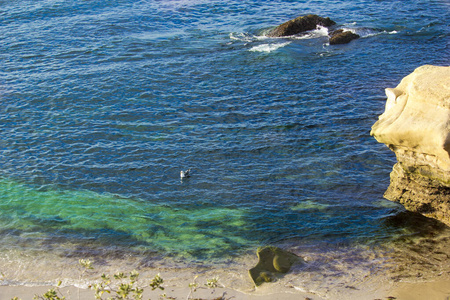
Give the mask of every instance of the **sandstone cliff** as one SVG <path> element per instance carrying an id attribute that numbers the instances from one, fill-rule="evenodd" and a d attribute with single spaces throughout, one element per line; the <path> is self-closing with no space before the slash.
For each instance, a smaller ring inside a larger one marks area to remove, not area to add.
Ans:
<path id="1" fill-rule="evenodd" d="M 392 172 L 390 185 L 384 196 L 390 200 L 400 202 L 407 210 L 415 211 L 440 220 L 450 226 L 450 67 L 426 66 L 418 67 L 412 74 L 405 77 L 397 87 L 386 89 L 387 100 L 385 111 L 373 126 L 371 133 L 380 143 L 384 143 L 396 154 L 397 160 Z"/>

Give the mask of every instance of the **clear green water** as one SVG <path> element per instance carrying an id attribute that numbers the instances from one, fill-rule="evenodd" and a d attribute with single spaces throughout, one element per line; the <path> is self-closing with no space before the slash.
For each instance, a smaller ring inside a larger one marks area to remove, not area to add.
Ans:
<path id="1" fill-rule="evenodd" d="M 83 239 L 94 239 L 98 242 L 108 243 L 116 237 L 119 243 L 127 242 L 127 246 L 138 248 L 143 246 L 154 251 L 160 251 L 167 254 L 176 253 L 185 257 L 200 257 L 205 256 L 212 257 L 233 251 L 242 247 L 246 247 L 255 242 L 245 238 L 246 231 L 250 230 L 245 217 L 247 213 L 244 209 L 216 207 L 193 207 L 179 208 L 153 204 L 137 199 L 124 198 L 117 195 L 104 193 L 102 194 L 84 190 L 74 191 L 45 188 L 41 189 L 9 180 L 1 179 L 0 184 L 0 208 L 2 212 L 0 223 L 3 232 L 9 232 L 28 239 L 35 239 L 38 244 L 31 247 L 38 247 L 40 239 L 50 236 Z M 185 249 L 188 243 L 190 249 Z"/>

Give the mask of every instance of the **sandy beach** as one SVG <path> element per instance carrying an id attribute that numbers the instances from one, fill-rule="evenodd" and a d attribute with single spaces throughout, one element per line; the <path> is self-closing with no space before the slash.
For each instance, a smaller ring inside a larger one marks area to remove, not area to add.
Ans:
<path id="1" fill-rule="evenodd" d="M 326 252 L 310 251 L 297 251 L 304 259 L 306 263 L 295 264 L 288 273 L 279 276 L 274 282 L 264 283 L 256 288 L 247 271 L 257 263 L 257 256 L 251 253 L 239 257 L 232 263 L 213 264 L 193 266 L 172 264 L 164 265 L 162 260 L 159 266 L 144 266 L 141 259 L 113 259 L 103 262 L 98 258 L 92 264 L 92 269 L 83 270 L 75 258 L 63 260 L 54 257 L 40 258 L 29 256 L 25 261 L 23 256 L 7 263 L 3 261 L 2 281 L 0 287 L 0 300 L 9 300 L 15 297 L 24 300 L 32 300 L 35 294 L 42 295 L 56 285 L 56 278 L 61 280 L 60 296 L 65 296 L 67 300 L 84 300 L 95 299 L 94 292 L 88 286 L 100 282 L 101 274 L 116 274 L 121 271 L 127 275 L 133 270 L 139 270 L 137 286 L 144 289 L 144 299 L 234 299 L 267 300 L 277 299 L 288 300 L 306 299 L 357 300 L 393 299 L 416 300 L 450 300 L 450 271 L 448 267 L 447 238 L 443 243 L 432 243 L 434 249 L 430 250 L 430 241 L 419 240 L 413 245 L 408 247 L 403 244 L 394 252 L 363 248 L 354 248 L 330 249 Z M 149 285 L 158 273 L 163 280 L 164 291 L 158 289 L 153 292 Z M 212 279 L 217 279 L 215 288 L 207 287 L 207 282 Z M 194 282 L 198 288 L 192 294 L 189 287 Z M 112 278 L 112 286 L 121 282 Z M 394 249 L 395 245 L 391 244 L 389 249 Z M 436 265 L 429 265 L 430 260 Z"/>
<path id="2" fill-rule="evenodd" d="M 170 285 L 165 285 L 165 291 L 158 290 L 152 291 L 151 288 L 146 288 L 144 292 L 144 299 L 202 299 L 206 300 L 219 299 L 279 300 L 295 300 L 302 299 L 318 300 L 322 299 L 345 300 L 364 300 L 387 299 L 416 300 L 445 300 L 450 299 L 450 278 L 436 278 L 435 280 L 427 282 L 399 282 L 380 286 L 376 289 L 365 287 L 351 288 L 347 289 L 347 293 L 342 293 L 338 296 L 334 295 L 329 296 L 325 295 L 320 296 L 293 288 L 282 291 L 273 291 L 269 285 L 262 286 L 254 290 L 245 292 L 236 290 L 229 288 L 220 287 L 212 289 L 208 288 L 198 288 L 194 293 L 190 294 L 190 288 Z M 9 300 L 15 297 L 24 300 L 32 299 L 36 294 L 41 295 L 53 287 L 45 286 L 37 286 L 33 287 L 23 286 L 0 286 L 0 300 Z M 60 296 L 65 296 L 67 300 L 84 299 L 95 299 L 93 291 L 89 289 L 79 288 L 72 286 L 60 288 Z"/>
<path id="3" fill-rule="evenodd" d="M 409 299 L 413 300 L 426 299 L 446 299 L 444 300 L 450 299 L 450 280 L 437 280 L 432 282 L 420 283 L 404 283 L 400 284 L 395 290 L 391 294 L 399 299 Z"/>

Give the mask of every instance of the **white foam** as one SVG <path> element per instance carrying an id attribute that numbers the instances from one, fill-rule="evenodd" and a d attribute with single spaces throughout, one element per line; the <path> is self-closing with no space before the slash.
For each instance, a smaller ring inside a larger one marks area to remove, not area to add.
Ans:
<path id="1" fill-rule="evenodd" d="M 233 32 L 229 34 L 230 39 L 239 41 L 250 42 L 254 40 L 254 37 L 246 33 L 235 33 Z"/>
<path id="2" fill-rule="evenodd" d="M 282 43 L 277 43 L 267 44 L 263 44 L 256 46 L 255 46 L 248 50 L 250 51 L 255 52 L 266 52 L 268 53 L 274 51 L 287 45 L 291 43 L 292 42 L 286 42 Z"/>
<path id="3" fill-rule="evenodd" d="M 247 42 L 247 43 L 252 42 L 264 40 L 277 40 L 284 39 L 282 40 L 291 39 L 312 39 L 327 36 L 329 32 L 327 27 L 320 26 L 316 26 L 318 27 L 314 30 L 309 31 L 294 35 L 289 36 L 277 37 L 269 37 L 264 33 L 260 35 L 254 35 L 247 33 L 243 33 L 231 32 L 229 35 L 230 39 L 233 40 Z"/>
<path id="4" fill-rule="evenodd" d="M 342 27 L 344 28 L 340 28 L 345 31 L 349 31 L 355 34 L 362 34 L 358 32 L 362 31 L 361 32 L 366 30 L 366 29 L 359 30 L 360 29 L 353 28 L 349 27 L 351 28 Z M 369 30 L 371 29 L 367 29 L 368 30 Z"/>
<path id="5" fill-rule="evenodd" d="M 369 37 L 385 34 L 389 34 L 389 35 L 393 34 L 397 34 L 398 32 L 395 30 L 389 32 L 384 30 L 385 31 L 377 32 L 370 33 L 363 35 L 360 36 L 365 37 Z"/>
<path id="6" fill-rule="evenodd" d="M 399 33 L 395 30 L 391 31 L 382 30 L 384 31 L 379 31 L 374 29 L 366 28 L 341 28 L 346 31 L 350 31 L 361 36 L 363 38 L 376 36 L 384 34 L 395 34 Z"/>
<path id="7" fill-rule="evenodd" d="M 328 28 L 321 26 L 317 26 L 317 29 L 309 31 L 300 35 L 296 35 L 290 37 L 292 38 L 297 39 L 311 39 L 318 38 L 326 36 L 328 36 L 329 32 Z"/>

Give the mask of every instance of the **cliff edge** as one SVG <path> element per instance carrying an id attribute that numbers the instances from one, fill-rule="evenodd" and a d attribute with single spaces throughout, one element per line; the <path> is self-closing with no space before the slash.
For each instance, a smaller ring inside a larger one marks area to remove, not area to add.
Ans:
<path id="1" fill-rule="evenodd" d="M 378 142 L 386 144 L 395 153 L 397 161 L 390 176 L 390 186 L 383 196 L 387 199 L 401 203 L 406 209 L 421 213 L 426 216 L 435 218 L 450 226 L 450 67 L 443 67 L 427 65 L 418 68 L 412 73 L 404 78 L 396 88 L 386 88 L 387 98 L 385 112 L 379 116 L 379 120 L 372 127 L 371 134 Z"/>

